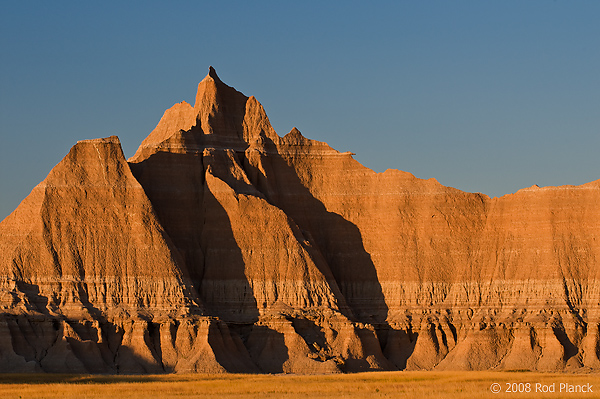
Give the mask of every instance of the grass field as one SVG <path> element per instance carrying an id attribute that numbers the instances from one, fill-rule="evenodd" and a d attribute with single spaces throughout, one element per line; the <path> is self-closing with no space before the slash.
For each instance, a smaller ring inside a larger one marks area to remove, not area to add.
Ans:
<path id="1" fill-rule="evenodd" d="M 0 374 L 0 398 L 7 398 L 182 398 L 331 398 L 600 398 L 600 374 L 571 374 L 512 372 L 384 372 L 355 374 L 310 376 L 300 375 L 158 375 L 136 376 L 108 376 L 33 374 Z M 492 384 L 500 384 L 493 387 L 500 390 L 499 394 L 492 392 Z M 506 392 L 510 387 L 516 392 Z"/>

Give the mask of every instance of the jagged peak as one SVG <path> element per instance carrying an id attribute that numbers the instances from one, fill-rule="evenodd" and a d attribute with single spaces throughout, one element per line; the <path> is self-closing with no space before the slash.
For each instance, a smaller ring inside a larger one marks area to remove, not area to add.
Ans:
<path id="1" fill-rule="evenodd" d="M 209 66 L 209 72 L 207 76 L 208 77 L 212 78 L 214 80 L 222 83 L 216 72 L 216 70 L 211 66 Z"/>
<path id="2" fill-rule="evenodd" d="M 227 86 L 221 80 L 217 74 L 216 70 L 211 66 L 210 65 L 208 74 L 200 81 L 199 86 L 203 87 L 209 85 L 213 85 L 213 87 L 216 85 L 223 85 Z"/>
<path id="3" fill-rule="evenodd" d="M 187 131 L 195 127 L 195 134 L 209 136 L 216 134 L 228 145 L 242 147 L 262 132 L 272 140 L 277 141 L 279 137 L 273 129 L 263 108 L 259 101 L 253 96 L 248 97 L 234 88 L 222 82 L 215 69 L 211 66 L 207 75 L 198 85 L 194 107 L 185 102 L 178 103 L 165 112 L 158 125 L 142 143 L 133 157 L 128 160 L 132 162 L 141 162 L 157 150 L 160 145 L 182 130 Z"/>
<path id="4" fill-rule="evenodd" d="M 209 68 L 209 72 L 206 76 L 198 85 L 198 86 L 194 108 L 200 112 L 207 105 L 219 105 L 217 103 L 229 101 L 231 97 L 237 97 L 245 102 L 247 97 L 222 81 L 217 74 L 216 70 L 211 65 Z"/>

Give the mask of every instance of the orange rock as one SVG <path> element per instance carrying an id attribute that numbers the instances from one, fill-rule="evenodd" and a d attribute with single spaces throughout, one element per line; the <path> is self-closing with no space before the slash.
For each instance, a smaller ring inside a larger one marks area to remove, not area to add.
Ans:
<path id="1" fill-rule="evenodd" d="M 0 226 L 0 357 L 5 371 L 100 372 L 270 372 L 313 373 L 399 369 L 511 369 L 556 370 L 598 367 L 598 326 L 600 322 L 600 235 L 600 180 L 580 186 L 533 187 L 499 198 L 464 192 L 396 170 L 376 173 L 324 143 L 305 138 L 296 127 L 282 138 L 274 131 L 261 104 L 222 82 L 212 67 L 199 85 L 194 106 L 183 102 L 170 107 L 131 159 L 125 160 L 117 137 L 79 142 Z"/>

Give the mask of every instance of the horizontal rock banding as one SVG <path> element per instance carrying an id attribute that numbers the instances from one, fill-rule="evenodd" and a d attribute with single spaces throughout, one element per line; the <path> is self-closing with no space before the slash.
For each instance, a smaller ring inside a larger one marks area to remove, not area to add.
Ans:
<path id="1" fill-rule="evenodd" d="M 600 180 L 580 186 L 532 187 L 498 198 L 464 192 L 396 170 L 376 173 L 355 162 L 351 153 L 339 153 L 325 143 L 307 139 L 295 128 L 282 138 L 273 130 L 262 106 L 254 97 L 248 97 L 221 82 L 213 68 L 199 85 L 194 107 L 182 101 L 169 109 L 132 158 L 126 162 L 117 137 L 80 141 L 0 226 L 0 371 L 122 373 L 190 372 L 329 372 L 404 369 L 511 369 L 556 370 L 599 367 L 600 281 Z"/>

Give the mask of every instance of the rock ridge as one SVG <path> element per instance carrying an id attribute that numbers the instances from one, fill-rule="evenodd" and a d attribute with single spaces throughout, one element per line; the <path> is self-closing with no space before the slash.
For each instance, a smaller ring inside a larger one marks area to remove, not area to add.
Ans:
<path id="1" fill-rule="evenodd" d="M 194 106 L 182 101 L 169 108 L 130 160 L 125 159 L 117 136 L 80 141 L 0 226 L 0 372 L 121 373 L 221 372 L 280 373 L 328 373 L 376 370 L 594 370 L 600 368 L 600 265 L 600 180 L 579 186 L 532 187 L 498 198 L 462 191 L 394 169 L 377 174 L 354 160 L 350 152 L 340 153 L 323 142 L 305 138 L 296 127 L 281 138 L 273 129 L 261 104 L 222 82 L 213 67 L 199 84 Z"/>

